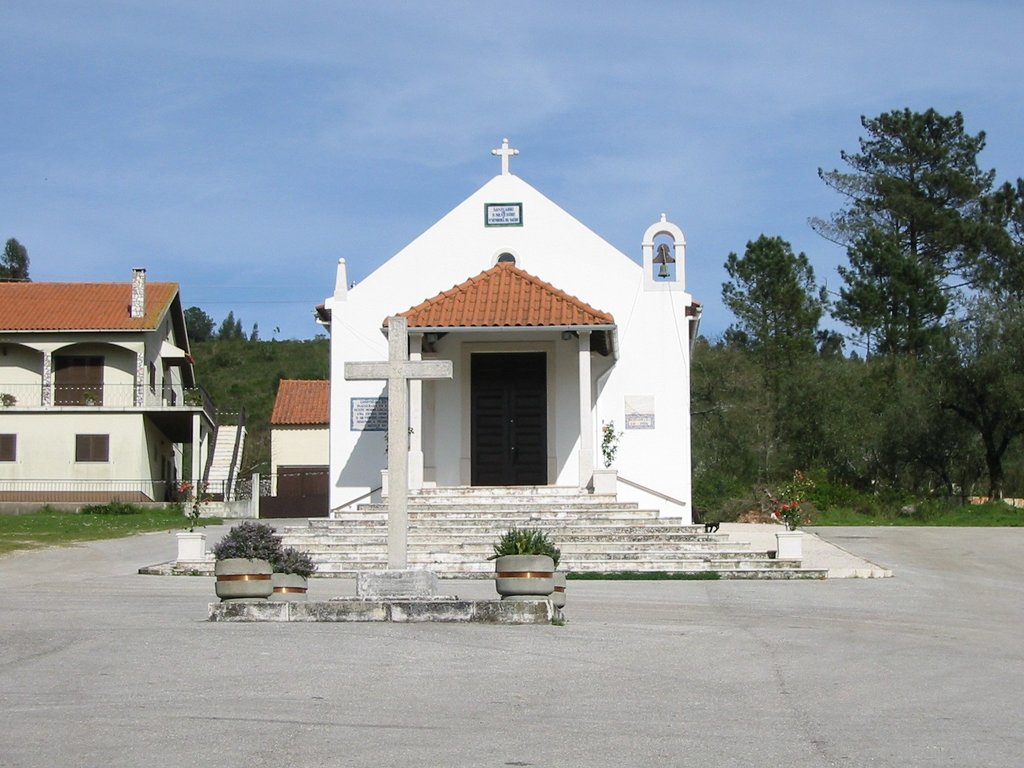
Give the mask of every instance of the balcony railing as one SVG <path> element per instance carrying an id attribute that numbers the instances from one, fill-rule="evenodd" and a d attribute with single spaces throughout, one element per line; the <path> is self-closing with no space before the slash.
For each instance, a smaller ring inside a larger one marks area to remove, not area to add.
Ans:
<path id="1" fill-rule="evenodd" d="M 74 385 L 8 384 L 0 383 L 0 408 L 80 407 L 85 408 L 109 407 L 118 408 L 139 407 L 149 409 L 190 409 L 201 408 L 211 415 L 214 411 L 214 407 L 205 391 L 200 387 L 190 388 L 178 386 L 168 386 L 153 388 L 128 384 Z"/>
<path id="2" fill-rule="evenodd" d="M 144 501 L 167 502 L 184 501 L 181 484 L 162 480 L 136 479 L 7 479 L 0 476 L 0 501 L 25 501 L 29 502 L 74 501 L 100 502 L 115 501 Z M 211 483 L 204 486 L 206 499 L 217 500 L 225 498 L 226 489 L 223 483 Z M 234 496 L 240 499 L 250 498 L 252 483 L 247 481 L 243 488 L 241 482 Z"/>
<path id="3" fill-rule="evenodd" d="M 177 484 L 156 480 L 33 480 L 0 478 L 0 501 L 36 502 L 40 503 L 55 502 L 78 502 L 105 503 L 111 501 L 138 502 L 162 502 L 175 500 Z"/>

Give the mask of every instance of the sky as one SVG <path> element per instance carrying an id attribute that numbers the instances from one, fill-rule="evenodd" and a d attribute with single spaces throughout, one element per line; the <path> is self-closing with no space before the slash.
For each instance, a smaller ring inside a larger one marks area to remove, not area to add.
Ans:
<path id="1" fill-rule="evenodd" d="M 28 249 L 33 281 L 129 281 L 132 267 L 146 267 L 149 280 L 179 282 L 184 306 L 199 306 L 219 323 L 230 310 L 264 339 L 310 338 L 319 333 L 311 309 L 332 293 L 337 259 L 346 258 L 350 278 L 359 281 L 501 171 L 491 152 L 506 136 L 519 152 L 510 169 L 629 257 L 639 261 L 642 233 L 664 212 L 687 236 L 687 289 L 706 307 L 701 331 L 714 339 L 733 321 L 720 299 L 726 258 L 762 234 L 782 237 L 810 258 L 819 282 L 836 292 L 845 253 L 813 232 L 807 219 L 837 212 L 844 201 L 820 181 L 816 170 L 842 168 L 841 150 L 856 151 L 862 117 L 905 108 L 964 114 L 968 132 L 988 135 L 981 167 L 996 169 L 998 182 L 1024 176 L 1024 5 L 1016 0 L 885 0 L 777 2 L 412 2 L 147 0 L 143 2 L 4 0 L 0 14 L 0 238 L 16 237 Z"/>

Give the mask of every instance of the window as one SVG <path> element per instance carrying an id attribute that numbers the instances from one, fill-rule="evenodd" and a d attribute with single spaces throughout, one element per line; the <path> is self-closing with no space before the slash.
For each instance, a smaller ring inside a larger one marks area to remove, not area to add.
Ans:
<path id="1" fill-rule="evenodd" d="M 76 440 L 75 462 L 109 462 L 109 435 L 85 434 L 78 434 Z"/>
<path id="2" fill-rule="evenodd" d="M 155 393 L 156 381 L 156 368 L 154 362 L 148 362 L 148 383 L 150 391 Z"/>
<path id="3" fill-rule="evenodd" d="M 13 462 L 17 460 L 16 449 L 16 434 L 0 434 L 0 462 Z"/>

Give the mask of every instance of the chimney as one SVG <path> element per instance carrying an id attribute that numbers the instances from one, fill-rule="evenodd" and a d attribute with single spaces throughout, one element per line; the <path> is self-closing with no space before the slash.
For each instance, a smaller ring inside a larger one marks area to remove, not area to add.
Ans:
<path id="1" fill-rule="evenodd" d="M 146 272 L 145 268 L 134 268 L 132 271 L 133 275 L 131 293 L 131 298 L 130 317 L 134 319 L 139 319 L 143 318 L 145 314 Z"/>

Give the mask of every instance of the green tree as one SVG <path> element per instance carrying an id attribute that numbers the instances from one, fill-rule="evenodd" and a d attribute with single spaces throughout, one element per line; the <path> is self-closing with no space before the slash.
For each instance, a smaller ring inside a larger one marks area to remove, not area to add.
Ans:
<path id="1" fill-rule="evenodd" d="M 30 281 L 29 272 L 29 259 L 27 249 L 14 238 L 9 238 L 6 243 L 3 258 L 0 262 L 0 281 Z"/>
<path id="2" fill-rule="evenodd" d="M 212 338 L 215 324 L 214 320 L 204 311 L 200 307 L 193 306 L 186 309 L 184 313 L 189 339 L 194 342 L 201 342 L 206 341 Z"/>
<path id="3" fill-rule="evenodd" d="M 753 357 L 747 349 L 722 343 L 711 345 L 702 336 L 696 342 L 691 373 L 691 406 L 694 488 L 694 502 L 700 512 L 720 509 L 723 502 L 730 498 L 746 496 L 759 478 L 763 445 L 761 426 L 766 420 L 763 395 L 764 383 Z"/>
<path id="4" fill-rule="evenodd" d="M 1018 178 L 1015 184 L 1005 183 L 994 192 L 985 202 L 986 211 L 1000 229 L 998 234 L 994 236 L 996 243 L 990 250 L 993 257 L 981 263 L 978 276 L 980 285 L 990 295 L 1003 300 L 1024 301 L 1024 179 Z"/>
<path id="5" fill-rule="evenodd" d="M 724 265 L 731 281 L 722 284 L 723 301 L 736 317 L 737 323 L 728 332 L 731 339 L 738 340 L 777 359 L 789 361 L 794 354 L 813 351 L 819 322 L 827 306 L 826 291 L 816 286 L 813 269 L 804 253 L 794 254 L 791 245 L 780 237 L 769 237 L 762 234 L 756 241 L 748 242 L 743 258 L 730 252 Z"/>
<path id="6" fill-rule="evenodd" d="M 862 338 L 868 355 L 877 354 L 919 353 L 926 349 L 946 313 L 949 301 L 936 269 L 927 261 L 920 261 L 902 249 L 896 235 L 879 229 L 870 229 L 858 237 L 848 250 L 849 267 L 839 267 L 838 271 L 844 283 L 834 313 L 836 317 L 858 331 Z"/>
<path id="7" fill-rule="evenodd" d="M 935 369 L 942 385 L 941 406 L 958 416 L 975 430 L 983 446 L 985 462 L 989 479 L 989 495 L 994 498 L 1003 498 L 1005 473 L 1003 463 L 1010 448 L 1024 433 L 1024 308 L 1017 302 L 999 304 L 988 301 L 976 301 L 971 305 L 967 318 L 951 327 L 949 349 L 937 357 Z"/>
<path id="8" fill-rule="evenodd" d="M 919 114 L 906 109 L 892 111 L 875 118 L 860 118 L 867 135 L 859 140 L 859 153 L 840 152 L 850 171 L 818 169 L 821 180 L 847 198 L 846 207 L 828 220 L 811 219 L 812 226 L 822 235 L 849 248 L 851 267 L 843 276 L 848 289 L 839 302 L 840 311 L 859 320 L 858 331 L 888 337 L 887 346 L 899 350 L 920 351 L 920 332 L 935 325 L 935 313 L 945 313 L 951 304 L 935 300 L 936 291 L 955 298 L 961 288 L 976 283 L 991 250 L 1003 241 L 997 224 L 986 208 L 996 171 L 979 169 L 978 156 L 985 146 L 985 133 L 967 134 L 961 113 L 946 117 L 931 109 Z M 904 305 L 908 294 L 922 294 L 928 299 L 913 306 Z M 900 323 L 886 321 L 902 314 Z M 910 335 L 902 338 L 892 336 L 902 331 Z"/>
<path id="9" fill-rule="evenodd" d="M 753 427 L 760 438 L 761 480 L 770 480 L 777 470 L 791 471 L 792 452 L 786 450 L 782 440 L 788 414 L 802 408 L 803 392 L 802 371 L 814 356 L 818 325 L 827 304 L 825 291 L 817 287 L 813 271 L 805 254 L 794 254 L 791 245 L 781 238 L 761 235 L 756 241 L 748 242 L 743 258 L 730 252 L 725 265 L 730 281 L 722 285 L 723 301 L 733 312 L 738 322 L 725 333 L 729 345 L 742 347 L 756 358 L 762 384 L 760 388 L 761 404 L 751 412 L 762 415 Z"/>
<path id="10" fill-rule="evenodd" d="M 228 314 L 223 320 L 217 332 L 217 338 L 220 340 L 246 340 L 245 334 L 242 328 L 242 323 L 240 319 L 236 319 L 232 310 Z"/>

